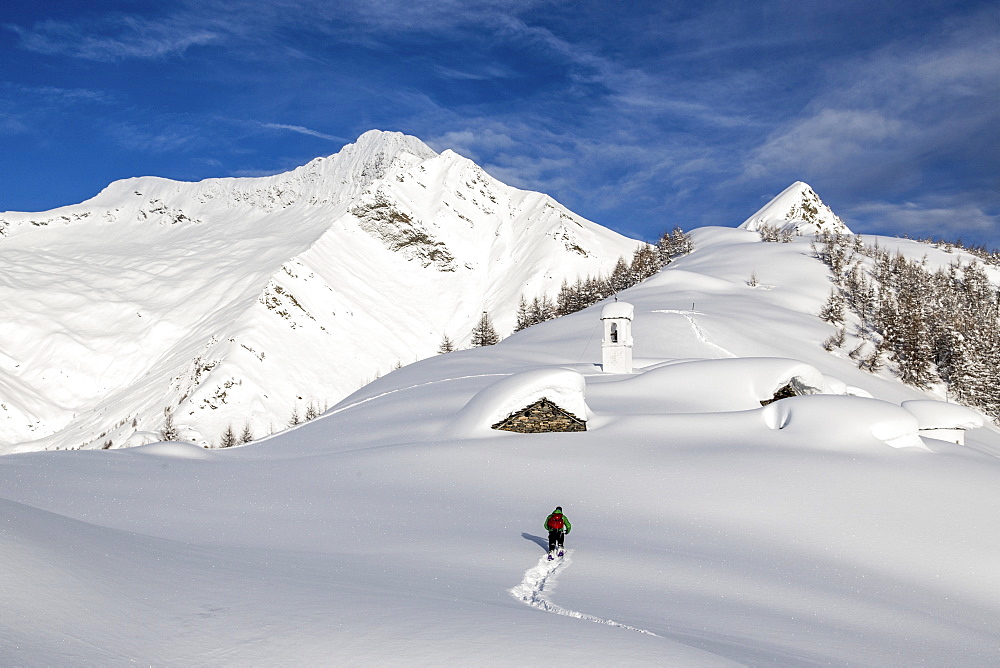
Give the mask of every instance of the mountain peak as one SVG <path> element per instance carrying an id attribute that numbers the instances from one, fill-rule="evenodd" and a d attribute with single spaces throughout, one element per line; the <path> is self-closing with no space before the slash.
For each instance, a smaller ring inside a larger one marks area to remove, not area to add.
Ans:
<path id="1" fill-rule="evenodd" d="M 4 256 L 5 274 L 15 281 L 14 297 L 0 301 L 0 321 L 19 324 L 0 332 L 0 387 L 5 388 L 0 415 L 0 450 L 134 445 L 156 438 L 168 403 L 181 437 L 204 446 L 226 428 L 219 420 L 253 421 L 256 434 L 271 431 L 293 412 L 340 399 L 394 363 L 434 355 L 445 333 L 461 346 L 484 309 L 495 314 L 498 328 L 512 328 L 520 295 L 554 294 L 563 280 L 610 271 L 619 256 L 630 257 L 638 243 L 584 220 L 542 195 L 508 187 L 456 152 L 436 153 L 414 136 L 368 131 L 336 153 L 280 174 L 251 177 L 220 177 L 192 183 L 149 177 L 118 181 L 87 202 L 48 212 L 0 214 L 0 236 L 32 232 L 38 241 L 21 241 L 28 252 Z M 72 276 L 68 293 L 49 277 Z M 74 364 L 79 357 L 77 345 L 88 347 L 87 364 Z M 99 261 L 79 263 L 97 252 Z"/>
<path id="2" fill-rule="evenodd" d="M 848 234 L 852 233 L 843 221 L 821 199 L 811 186 L 801 181 L 796 181 L 762 207 L 738 227 L 756 232 L 763 226 L 770 226 L 793 231 L 798 234 L 813 234 L 824 231 Z"/>
<path id="3" fill-rule="evenodd" d="M 439 155 L 417 137 L 394 131 L 385 131 L 373 129 L 362 133 L 355 142 L 344 146 L 340 153 L 348 153 L 360 156 L 368 156 L 380 154 L 394 158 L 406 153 L 422 161 L 435 157 Z"/>

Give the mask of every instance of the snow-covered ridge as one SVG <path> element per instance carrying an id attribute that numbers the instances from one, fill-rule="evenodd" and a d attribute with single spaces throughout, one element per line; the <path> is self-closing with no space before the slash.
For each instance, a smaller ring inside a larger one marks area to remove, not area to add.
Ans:
<path id="1" fill-rule="evenodd" d="M 130 178 L 113 182 L 94 197 L 81 203 L 40 213 L 0 212 L 0 236 L 13 234 L 21 227 L 74 223 L 98 214 L 110 222 L 131 217 L 145 221 L 152 214 L 168 214 L 167 223 L 183 222 L 187 214 L 169 209 L 164 203 L 181 201 L 188 210 L 252 209 L 268 213 L 300 203 L 313 206 L 342 204 L 358 196 L 373 183 L 384 178 L 391 172 L 401 170 L 438 155 L 419 139 L 400 133 L 371 130 L 333 156 L 317 158 L 289 172 L 263 177 L 211 178 L 196 182 L 182 182 L 151 176 Z"/>
<path id="2" fill-rule="evenodd" d="M 0 452 L 14 448 L 94 448 L 141 444 L 162 431 L 168 413 L 182 438 L 201 444 L 216 442 L 226 427 L 246 425 L 255 438 L 285 428 L 293 416 L 318 411 L 396 365 L 434 354 L 444 334 L 462 346 L 482 310 L 490 310 L 500 331 L 512 329 L 519 295 L 556 291 L 562 280 L 608 271 L 620 255 L 630 256 L 637 243 L 576 216 L 546 195 L 510 188 L 452 150 L 437 154 L 417 138 L 393 132 L 369 131 L 331 157 L 318 158 L 288 173 L 256 178 L 213 178 L 191 184 L 146 176 L 115 182 L 88 201 L 42 213 L 0 213 L 0 258 L 6 270 L 0 278 L 0 349 L 10 362 L 1 364 Z"/>

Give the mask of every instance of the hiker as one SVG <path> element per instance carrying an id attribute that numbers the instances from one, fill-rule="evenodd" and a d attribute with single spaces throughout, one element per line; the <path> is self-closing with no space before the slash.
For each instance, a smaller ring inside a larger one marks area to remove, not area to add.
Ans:
<path id="1" fill-rule="evenodd" d="M 545 519 L 545 527 L 548 532 L 548 540 L 550 559 L 557 546 L 559 549 L 558 556 L 563 556 L 564 536 L 571 531 L 571 524 L 563 513 L 561 507 L 556 507 L 554 511 Z"/>

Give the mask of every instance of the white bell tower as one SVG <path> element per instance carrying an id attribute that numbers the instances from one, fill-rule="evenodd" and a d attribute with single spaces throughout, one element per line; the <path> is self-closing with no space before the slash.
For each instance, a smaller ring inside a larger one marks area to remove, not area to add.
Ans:
<path id="1" fill-rule="evenodd" d="M 607 373 L 632 373 L 632 352 L 633 342 L 631 328 L 634 309 L 633 305 L 625 302 L 612 302 L 603 308 L 601 317 L 604 327 L 604 334 L 602 344 L 602 370 Z"/>

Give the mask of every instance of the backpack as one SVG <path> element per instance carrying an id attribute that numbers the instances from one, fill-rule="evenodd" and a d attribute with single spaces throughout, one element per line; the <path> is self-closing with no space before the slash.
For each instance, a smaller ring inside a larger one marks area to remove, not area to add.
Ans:
<path id="1" fill-rule="evenodd" d="M 551 530 L 560 530 L 564 529 L 564 525 L 563 516 L 561 513 L 554 513 L 547 519 L 547 527 Z"/>

